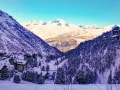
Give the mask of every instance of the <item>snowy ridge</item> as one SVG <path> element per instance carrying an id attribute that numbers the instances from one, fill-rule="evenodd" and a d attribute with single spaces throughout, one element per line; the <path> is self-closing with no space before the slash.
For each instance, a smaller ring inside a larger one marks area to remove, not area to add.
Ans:
<path id="1" fill-rule="evenodd" d="M 47 63 L 47 59 L 49 61 L 53 60 L 55 64 L 55 62 L 56 58 L 60 57 L 63 53 L 58 50 L 55 48 L 50 46 L 39 37 L 34 34 L 33 33 L 22 26 L 15 20 L 10 16 L 6 13 L 2 11 L 0 11 L 0 71 L 1 69 L 0 73 L 1 75 L 0 79 L 5 79 L 9 78 L 10 79 L 12 77 L 8 77 L 12 74 L 13 74 L 12 79 L 14 75 L 19 75 L 21 78 L 24 71 L 31 70 L 31 72 L 35 72 L 39 74 L 40 74 L 41 71 L 41 67 L 42 67 L 44 66 L 44 70 L 48 66 L 46 65 L 52 63 Z M 43 73 L 44 76 L 47 73 L 46 70 L 41 72 Z M 40 64 L 41 62 L 41 66 L 40 68 L 39 62 Z M 55 72 L 57 71 L 55 67 Z M 6 70 L 6 72 L 3 71 Z"/>
<path id="2" fill-rule="evenodd" d="M 67 53 L 66 54 L 66 55 L 68 59 L 68 68 L 69 66 L 71 70 L 74 66 L 75 72 L 76 74 L 74 75 L 71 73 L 68 74 L 76 77 L 75 81 L 77 81 L 77 83 L 100 83 L 104 84 L 109 83 L 119 83 L 118 74 L 119 76 L 120 68 L 119 58 L 120 46 L 119 33 L 120 27 L 118 26 L 114 26 L 111 31 L 107 32 L 96 38 L 92 40 L 82 43 L 76 48 L 72 50 Z M 87 80 L 91 78 L 88 78 L 86 77 L 89 77 L 89 73 L 90 74 L 92 78 L 91 80 Z M 85 82 L 79 81 L 84 78 L 86 78 Z M 115 29 L 118 33 L 114 33 Z M 113 37 L 114 34 L 116 34 L 116 37 Z M 79 76 L 81 75 L 82 77 Z M 82 73 L 84 74 L 81 74 Z"/>
<path id="3" fill-rule="evenodd" d="M 106 30 L 110 30 L 105 28 L 107 27 L 103 28 L 99 28 L 98 26 L 94 25 L 85 25 L 79 26 L 79 27 L 72 24 L 68 23 L 62 19 L 57 19 L 57 20 L 45 22 L 41 21 L 31 21 L 22 25 L 26 26 L 25 27 L 40 37 L 45 40 L 45 39 L 54 38 L 52 37 L 57 37 L 57 36 L 69 33 L 74 36 L 77 35 L 78 32 L 80 35 L 86 34 L 87 37 L 89 35 L 90 37 L 90 33 L 93 34 L 94 37 L 94 32 L 96 32 L 95 36 L 98 35 L 96 36 L 103 34 L 101 33 L 108 31 Z M 111 28 L 110 26 L 109 28 Z"/>
<path id="4" fill-rule="evenodd" d="M 3 52 L 11 53 L 15 52 L 13 53 L 17 52 L 20 53 L 23 49 L 25 52 L 34 53 L 40 53 L 45 54 L 47 55 L 49 51 L 49 54 L 56 54 L 54 53 L 58 54 L 61 53 L 58 50 L 52 47 L 51 47 L 47 44 L 41 39 L 37 36 L 35 35 L 31 32 L 27 30 L 23 27 L 15 20 L 12 17 L 5 13 L 1 11 L 0 12 L 0 51 Z"/>
<path id="5" fill-rule="evenodd" d="M 44 40 L 50 45 L 55 47 L 60 50 L 64 52 L 68 51 L 75 48 L 76 47 L 82 42 L 93 39 L 100 35 L 102 35 L 102 33 L 109 31 L 111 29 L 112 25 L 111 26 L 103 27 L 104 28 L 100 27 L 99 27 L 95 25 L 84 25 L 78 26 L 71 24 L 67 22 L 62 19 L 59 19 L 55 20 L 46 22 L 40 21 L 33 21 L 23 24 L 23 26 L 24 26 L 29 30 Z M 68 43 L 68 45 L 64 47 L 63 42 Z M 65 39 L 68 38 L 67 40 Z"/>
<path id="6" fill-rule="evenodd" d="M 57 20 L 45 22 L 33 21 L 35 22 L 31 21 L 33 22 L 29 22 L 24 25 L 27 29 L 31 31 L 40 37 L 45 40 L 46 39 L 56 37 L 63 34 L 72 32 L 75 31 L 73 32 L 78 32 L 78 30 L 80 30 L 79 27 L 76 26 L 68 23 L 61 19 L 59 19 Z M 84 33 L 84 31 L 80 31 L 82 33 Z"/>

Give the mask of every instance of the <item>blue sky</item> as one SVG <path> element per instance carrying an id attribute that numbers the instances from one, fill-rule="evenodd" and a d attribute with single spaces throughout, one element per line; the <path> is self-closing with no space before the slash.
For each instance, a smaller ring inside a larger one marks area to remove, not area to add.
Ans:
<path id="1" fill-rule="evenodd" d="M 14 18 L 20 22 L 26 22 L 32 20 L 40 20 L 47 21 L 56 20 L 57 18 L 61 18 L 67 21 L 68 22 L 78 25 L 90 24 L 94 24 L 98 25 L 103 26 L 114 24 L 120 24 L 120 0 L 0 0 L 0 9 L 8 13 L 14 17 Z"/>

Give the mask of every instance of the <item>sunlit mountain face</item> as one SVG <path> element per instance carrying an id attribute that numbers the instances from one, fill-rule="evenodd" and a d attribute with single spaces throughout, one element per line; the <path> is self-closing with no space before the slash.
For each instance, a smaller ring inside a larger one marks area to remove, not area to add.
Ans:
<path id="1" fill-rule="evenodd" d="M 65 52 L 75 48 L 76 47 L 82 42 L 93 39 L 105 32 L 109 31 L 110 29 L 111 31 L 112 24 L 111 26 L 103 27 L 99 27 L 95 25 L 83 25 L 77 26 L 73 24 L 67 22 L 62 19 L 59 19 L 55 20 L 46 22 L 40 21 L 33 21 L 35 20 L 28 22 L 23 25 L 29 30 L 44 40 L 50 45 L 57 48 L 61 51 Z"/>

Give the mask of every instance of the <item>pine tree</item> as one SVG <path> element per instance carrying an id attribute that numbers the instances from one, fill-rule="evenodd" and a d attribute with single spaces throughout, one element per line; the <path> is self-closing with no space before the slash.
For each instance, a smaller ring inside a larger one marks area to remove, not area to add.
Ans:
<path id="1" fill-rule="evenodd" d="M 45 67 L 43 66 L 41 70 L 44 71 L 45 71 Z"/>
<path id="2" fill-rule="evenodd" d="M 42 75 L 40 75 L 37 82 L 39 84 L 44 84 L 44 80 L 45 81 Z"/>
<path id="3" fill-rule="evenodd" d="M 15 75 L 13 81 L 14 79 L 14 83 L 20 83 L 21 79 L 20 81 L 20 76 L 19 75 Z"/>
<path id="4" fill-rule="evenodd" d="M 49 65 L 46 66 L 46 71 L 48 72 L 50 69 Z"/>
<path id="5" fill-rule="evenodd" d="M 57 74 L 55 82 L 55 84 L 65 84 L 65 73 L 63 69 L 64 68 L 58 68 Z"/>
<path id="6" fill-rule="evenodd" d="M 53 82 L 55 79 L 55 74 L 57 73 L 53 72 L 52 77 Z"/>
<path id="7" fill-rule="evenodd" d="M 97 77 L 95 72 L 92 71 L 88 69 L 84 70 L 86 71 L 80 70 L 79 70 L 75 78 L 76 81 L 80 84 L 87 84 L 94 83 Z"/>
<path id="8" fill-rule="evenodd" d="M 108 81 L 108 84 L 112 84 L 112 73 L 110 69 L 110 74 L 109 75 L 107 83 Z"/>

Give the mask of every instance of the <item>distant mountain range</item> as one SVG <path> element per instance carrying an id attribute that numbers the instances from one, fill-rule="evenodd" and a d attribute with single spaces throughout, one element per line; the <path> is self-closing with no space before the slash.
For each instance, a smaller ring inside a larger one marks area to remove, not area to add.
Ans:
<path id="1" fill-rule="evenodd" d="M 45 22 L 41 21 L 31 21 L 23 25 L 26 27 L 26 28 L 44 40 L 50 45 L 55 47 L 64 52 L 68 51 L 75 48 L 76 47 L 82 42 L 93 39 L 94 38 L 98 36 L 107 31 L 111 30 L 112 25 L 110 26 L 109 26 L 102 28 L 98 27 L 94 25 L 86 25 L 76 26 L 72 24 L 68 23 L 62 19 L 57 19 L 57 20 Z"/>

